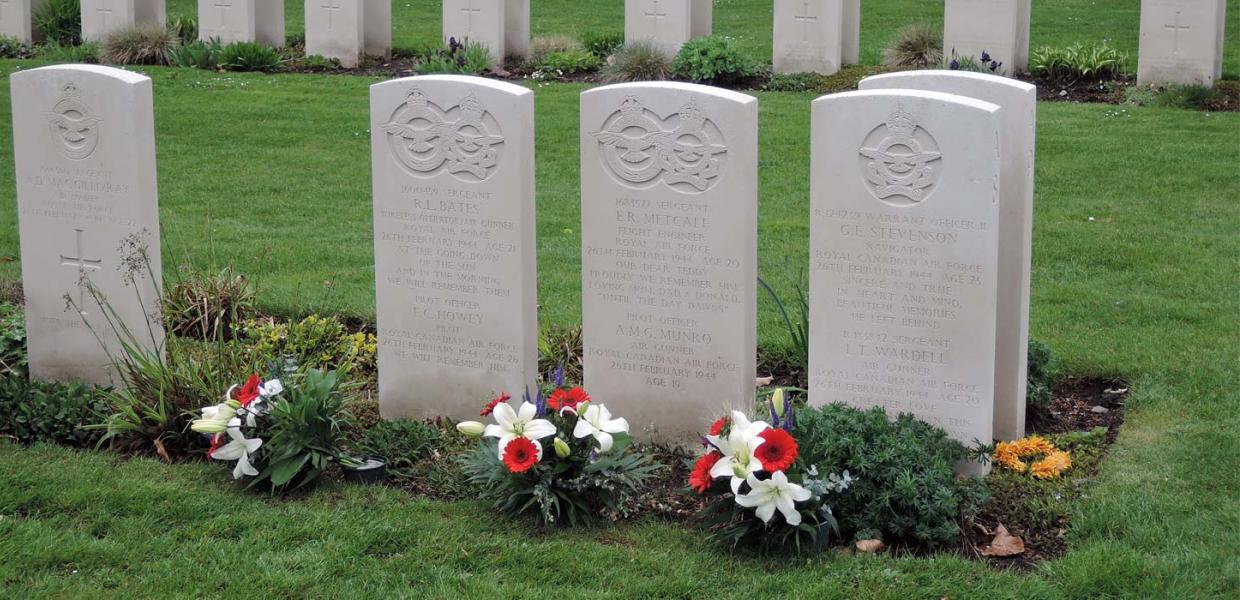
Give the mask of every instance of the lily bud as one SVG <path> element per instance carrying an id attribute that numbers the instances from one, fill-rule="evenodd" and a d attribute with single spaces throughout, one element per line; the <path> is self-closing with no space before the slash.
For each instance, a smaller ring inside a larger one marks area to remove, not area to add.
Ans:
<path id="1" fill-rule="evenodd" d="M 782 388 L 777 388 L 773 393 L 770 400 L 771 405 L 776 415 L 781 419 L 784 417 L 785 407 L 785 390 Z"/>
<path id="2" fill-rule="evenodd" d="M 567 458 L 571 452 L 571 448 L 569 446 L 563 439 L 556 437 L 553 442 L 556 455 L 560 458 Z"/>
<path id="3" fill-rule="evenodd" d="M 458 431 L 467 436 L 474 437 L 481 436 L 485 429 L 485 427 L 482 423 L 475 421 L 464 421 L 457 424 Z"/>

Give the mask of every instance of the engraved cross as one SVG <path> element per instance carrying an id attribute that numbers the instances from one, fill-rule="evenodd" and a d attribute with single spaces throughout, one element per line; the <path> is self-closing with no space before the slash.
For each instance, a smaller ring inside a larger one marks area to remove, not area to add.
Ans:
<path id="1" fill-rule="evenodd" d="M 467 15 L 467 33 L 472 34 L 473 32 L 472 18 L 477 13 L 482 13 L 481 9 L 472 6 L 472 0 L 467 0 L 464 7 L 459 10 Z"/>
<path id="2" fill-rule="evenodd" d="M 99 6 L 96 7 L 96 12 L 99 13 L 103 23 L 103 29 L 108 30 L 108 22 L 113 10 L 108 5 L 110 0 L 101 0 Z"/>
<path id="3" fill-rule="evenodd" d="M 1173 52 L 1178 54 L 1179 50 L 1179 37 L 1180 33 L 1189 31 L 1191 27 L 1187 25 L 1180 25 L 1181 10 L 1176 10 L 1175 15 L 1175 20 L 1174 24 L 1169 24 L 1164 26 L 1164 30 L 1170 30 L 1174 32 L 1174 41 Z"/>
<path id="4" fill-rule="evenodd" d="M 818 17 L 810 15 L 809 6 L 809 1 L 804 1 L 802 14 L 798 15 L 794 14 L 794 19 L 802 23 L 802 41 L 809 41 L 809 27 L 811 21 L 816 21 Z"/>
<path id="5" fill-rule="evenodd" d="M 60 258 L 61 266 L 69 266 L 76 267 L 81 275 L 90 270 L 101 270 L 102 259 L 93 259 L 85 258 L 83 239 L 84 229 L 75 229 L 75 238 L 76 256 L 67 256 L 61 253 Z M 84 291 L 79 281 L 79 296 L 78 307 L 85 315 Z"/>
<path id="6" fill-rule="evenodd" d="M 642 13 L 647 17 L 658 20 L 667 17 L 667 12 L 659 12 L 659 0 L 653 0 L 653 7 L 649 11 Z"/>
<path id="7" fill-rule="evenodd" d="M 328 26 L 329 30 L 333 28 L 333 19 L 334 11 L 339 11 L 342 7 L 338 0 L 333 4 L 332 0 L 325 0 L 321 7 L 320 7 L 328 12 L 329 21 Z"/>

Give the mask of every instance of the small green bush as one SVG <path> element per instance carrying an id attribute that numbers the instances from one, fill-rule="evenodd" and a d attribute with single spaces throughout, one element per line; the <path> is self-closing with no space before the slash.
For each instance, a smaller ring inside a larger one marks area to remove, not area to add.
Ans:
<path id="1" fill-rule="evenodd" d="M 18 306 L 8 303 L 0 303 L 0 377 L 15 377 L 24 378 L 28 376 L 28 357 L 26 345 L 26 332 L 24 311 Z"/>
<path id="2" fill-rule="evenodd" d="M 81 13 L 80 0 L 44 0 L 33 10 L 32 21 L 34 28 L 42 34 L 48 43 L 53 43 L 64 46 L 74 46 L 81 43 Z"/>
<path id="3" fill-rule="evenodd" d="M 171 31 L 181 40 L 182 44 L 189 44 L 198 40 L 199 29 L 197 18 L 189 16 L 176 16 L 167 18 L 167 27 Z"/>
<path id="4" fill-rule="evenodd" d="M 552 36 L 536 37 L 531 41 L 530 50 L 530 63 L 537 63 L 548 54 L 583 51 L 585 47 L 576 39 L 568 36 L 558 35 Z"/>
<path id="5" fill-rule="evenodd" d="M 222 47 L 217 38 L 206 42 L 198 40 L 191 41 L 180 46 L 169 49 L 167 56 L 170 65 L 185 68 L 198 68 L 210 70 L 218 69 Z"/>
<path id="6" fill-rule="evenodd" d="M 244 329 L 243 338 L 258 359 L 269 359 L 276 357 L 292 360 L 301 368 L 333 369 L 345 374 L 369 375 L 374 373 L 376 367 L 377 341 L 374 334 L 349 332 L 345 325 L 334 316 L 312 315 L 296 323 L 279 323 L 269 320 L 248 322 Z"/>
<path id="7" fill-rule="evenodd" d="M 95 445 L 101 435 L 99 431 L 81 427 L 95 422 L 106 409 L 105 393 L 97 388 L 79 383 L 54 383 L 30 381 L 23 377 L 10 376 L 0 378 L 0 437 L 10 436 L 26 444 L 40 442 L 57 443 L 80 447 Z"/>
<path id="8" fill-rule="evenodd" d="M 106 37 L 101 47 L 100 57 L 103 62 L 122 65 L 168 65 L 167 52 L 180 44 L 179 40 L 174 33 L 163 26 L 151 23 L 139 25 L 115 31 Z"/>
<path id="9" fill-rule="evenodd" d="M 1213 87 L 1202 85 L 1174 85 L 1164 88 L 1155 98 L 1155 105 L 1163 107 L 1203 110 L 1219 97 L 1219 93 Z"/>
<path id="10" fill-rule="evenodd" d="M 716 84 L 731 84 L 753 76 L 756 70 L 755 62 L 744 53 L 735 39 L 727 36 L 712 35 L 691 40 L 682 46 L 674 61 L 673 68 L 676 75 L 694 82 Z"/>
<path id="11" fill-rule="evenodd" d="M 77 45 L 64 45 L 58 42 L 51 42 L 38 48 L 36 55 L 40 59 L 58 62 L 87 63 L 99 63 L 100 48 L 98 44 L 92 42 L 88 42 Z"/>
<path id="12" fill-rule="evenodd" d="M 545 73 L 553 73 L 559 77 L 568 76 L 580 73 L 597 71 L 603 63 L 596 55 L 584 50 L 556 52 L 543 55 L 537 62 L 531 65 L 536 69 Z"/>
<path id="13" fill-rule="evenodd" d="M 967 449 L 940 429 L 902 413 L 892 422 L 881 407 L 865 411 L 840 404 L 798 410 L 796 432 L 801 456 L 820 473 L 848 473 L 855 480 L 849 488 L 835 497 L 835 513 L 843 539 L 881 539 L 888 543 L 911 543 L 925 548 L 954 543 L 960 535 L 959 518 L 980 506 L 986 496 L 984 485 L 978 477 L 957 481 L 953 474 L 952 464 L 969 456 Z"/>
<path id="14" fill-rule="evenodd" d="M 259 71 L 268 72 L 277 70 L 281 65 L 281 59 L 278 51 L 270 47 L 254 42 L 235 42 L 224 46 L 220 52 L 219 59 L 220 67 L 230 71 Z"/>
<path id="15" fill-rule="evenodd" d="M 766 84 L 765 89 L 769 91 L 792 92 L 816 92 L 820 88 L 822 76 L 814 73 L 797 73 L 793 74 L 773 74 Z"/>
<path id="16" fill-rule="evenodd" d="M 895 38 L 884 51 L 884 64 L 893 67 L 907 67 L 926 68 L 940 64 L 943 59 L 942 32 L 934 27 L 920 23 L 916 23 L 905 27 L 898 32 Z"/>
<path id="17" fill-rule="evenodd" d="M 612 55 L 610 62 L 604 70 L 604 79 L 608 82 L 655 81 L 668 79 L 672 72 L 672 61 L 659 47 L 648 41 L 636 41 L 625 45 Z"/>
<path id="18" fill-rule="evenodd" d="M 168 331 L 179 336 L 208 340 L 232 339 L 242 324 L 256 316 L 256 290 L 245 276 L 237 273 L 230 264 L 217 274 L 208 274 L 189 268 L 179 269 L 171 286 L 165 291 L 163 304 L 165 323 Z M 209 48 L 210 44 L 197 43 Z"/>
<path id="19" fill-rule="evenodd" d="M 303 70 L 317 72 L 327 72 L 339 69 L 341 66 L 339 59 L 333 58 L 328 58 L 321 55 L 309 55 L 297 61 L 297 66 Z"/>
<path id="20" fill-rule="evenodd" d="M 613 54 L 621 48 L 624 44 L 624 35 L 622 31 L 620 32 L 585 32 L 580 37 L 580 41 L 585 50 L 589 51 L 600 59 L 605 59 Z"/>
<path id="21" fill-rule="evenodd" d="M 1029 71 L 1033 75 L 1063 82 L 1111 80 L 1122 74 L 1127 60 L 1127 55 L 1105 42 L 1058 47 L 1045 46 L 1036 49 L 1030 54 Z"/>
<path id="22" fill-rule="evenodd" d="M 489 70 L 492 64 L 490 53 L 485 46 L 472 42 L 461 43 L 450 37 L 448 46 L 439 48 L 429 52 L 415 68 L 416 72 L 420 74 L 480 74 Z"/>
<path id="23" fill-rule="evenodd" d="M 1054 378 L 1052 372 L 1052 354 L 1049 345 L 1029 338 L 1028 344 L 1027 367 L 1027 403 L 1040 406 L 1046 406 L 1050 404 Z"/>
<path id="24" fill-rule="evenodd" d="M 21 59 L 31 58 L 35 55 L 32 47 L 15 38 L 4 36 L 0 36 L 0 58 Z"/>
<path id="25" fill-rule="evenodd" d="M 414 476 L 416 463 L 428 457 L 443 444 L 444 434 L 439 428 L 428 422 L 410 419 L 398 419 L 387 421 L 380 421 L 369 429 L 361 441 L 357 444 L 356 453 L 381 456 L 387 460 L 386 468 L 389 476 L 395 483 L 405 483 Z"/>

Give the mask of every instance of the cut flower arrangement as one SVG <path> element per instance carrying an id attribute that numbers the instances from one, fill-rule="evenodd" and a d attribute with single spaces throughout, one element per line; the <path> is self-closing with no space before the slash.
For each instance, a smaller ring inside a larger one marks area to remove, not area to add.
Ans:
<path id="1" fill-rule="evenodd" d="M 662 467 L 632 447 L 627 420 L 613 416 L 605 405 L 592 401 L 583 388 L 564 386 L 560 370 L 549 393 L 528 394 L 514 407 L 507 393 L 493 399 L 481 410 L 481 415 L 493 417 L 492 425 L 470 420 L 457 425 L 460 432 L 481 438 L 480 447 L 464 459 L 464 474 L 498 510 L 510 516 L 533 515 L 542 525 L 563 524 L 573 526 L 623 518 L 631 514 L 634 496 L 640 485 Z"/>
<path id="2" fill-rule="evenodd" d="M 1031 473 L 1036 479 L 1054 479 L 1072 467 L 1072 461 L 1069 453 L 1060 449 L 1042 436 L 1032 435 L 1012 442 L 1000 442 L 996 445 L 993 455 L 994 462 L 1012 471 L 1019 473 Z M 1028 464 L 1025 459 L 1037 458 L 1039 459 Z"/>
<path id="3" fill-rule="evenodd" d="M 715 421 L 702 441 L 706 451 L 693 465 L 689 479 L 691 491 L 710 498 L 703 511 L 712 539 L 735 546 L 750 545 L 770 549 L 792 546 L 800 550 L 803 543 L 813 546 L 825 546 L 829 533 L 837 528 L 829 502 L 830 495 L 845 491 L 853 481 L 848 472 L 821 477 L 816 466 L 807 464 L 799 454 L 795 431 L 796 419 L 794 405 L 781 389 L 776 391 L 765 404 L 771 421 L 753 420 L 739 410 Z"/>

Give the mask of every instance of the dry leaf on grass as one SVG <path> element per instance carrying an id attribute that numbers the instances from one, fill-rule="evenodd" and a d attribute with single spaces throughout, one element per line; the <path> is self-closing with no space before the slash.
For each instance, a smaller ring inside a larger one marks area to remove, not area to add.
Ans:
<path id="1" fill-rule="evenodd" d="M 996 529 L 995 537 L 993 538 L 992 542 L 981 550 L 981 554 L 985 556 L 1000 557 L 1012 556 L 1022 554 L 1025 550 L 1023 541 L 1020 537 L 1011 535 L 1004 525 L 999 525 Z"/>
<path id="2" fill-rule="evenodd" d="M 881 540 L 873 539 L 857 541 L 855 545 L 857 552 L 870 553 L 880 552 L 885 549 L 885 545 Z"/>

